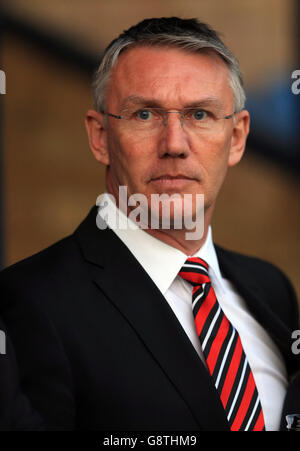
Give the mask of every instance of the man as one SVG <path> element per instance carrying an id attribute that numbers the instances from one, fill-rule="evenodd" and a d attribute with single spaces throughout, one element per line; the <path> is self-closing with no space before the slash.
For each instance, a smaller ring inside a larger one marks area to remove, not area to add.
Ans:
<path id="1" fill-rule="evenodd" d="M 141 430 L 277 430 L 280 426 L 282 406 L 290 377 L 299 370 L 299 361 L 291 351 L 291 332 L 298 328 L 297 303 L 291 284 L 278 269 L 266 262 L 227 251 L 213 244 L 211 221 L 216 200 L 228 168 L 238 163 L 243 155 L 249 127 L 249 114 L 244 108 L 245 99 L 238 62 L 212 29 L 194 19 L 163 18 L 145 20 L 122 34 L 107 49 L 95 79 L 95 109 L 87 113 L 86 124 L 91 150 L 98 161 L 106 166 L 107 194 L 99 200 L 99 215 L 94 207 L 75 233 L 44 251 L 6 270 L 1 274 L 2 314 L 16 350 L 23 389 L 49 429 Z M 165 207 L 169 198 L 168 227 L 164 227 Z M 203 235 L 197 224 L 203 220 Z M 160 195 L 166 195 L 167 200 L 157 199 Z"/>

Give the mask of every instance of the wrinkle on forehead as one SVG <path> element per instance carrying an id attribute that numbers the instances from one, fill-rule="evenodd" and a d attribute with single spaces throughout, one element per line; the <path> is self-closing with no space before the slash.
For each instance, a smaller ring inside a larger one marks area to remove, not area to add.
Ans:
<path id="1" fill-rule="evenodd" d="M 131 95 L 122 100 L 120 106 L 121 110 L 125 110 L 131 107 L 151 107 L 164 108 L 165 104 L 161 99 L 156 99 L 152 97 L 145 97 L 137 95 Z M 200 98 L 199 99 L 195 99 L 191 102 L 183 102 L 183 108 L 203 107 L 211 107 L 221 109 L 223 105 L 220 99 L 214 96 Z"/>
<path id="2" fill-rule="evenodd" d="M 175 108 L 181 108 L 199 99 L 206 98 L 214 98 L 223 105 L 233 99 L 233 93 L 229 83 L 229 71 L 224 61 L 215 54 L 188 53 L 180 49 L 166 48 L 137 47 L 129 50 L 121 55 L 115 67 L 109 84 L 108 97 L 113 100 L 114 106 L 123 107 L 130 101 L 137 103 L 135 98 L 143 97 L 161 104 L 156 106 L 161 106 Z"/>

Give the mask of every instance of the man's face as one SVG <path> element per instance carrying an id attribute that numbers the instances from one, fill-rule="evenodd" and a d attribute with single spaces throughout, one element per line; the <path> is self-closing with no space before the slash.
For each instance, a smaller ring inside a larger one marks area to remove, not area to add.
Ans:
<path id="1" fill-rule="evenodd" d="M 151 194 L 193 194 L 204 194 L 205 211 L 212 209 L 228 167 L 238 162 L 242 155 L 248 130 L 248 112 L 238 113 L 236 123 L 231 119 L 222 119 L 215 130 L 193 130 L 181 124 L 179 114 L 169 114 L 167 123 L 150 132 L 135 131 L 126 119 L 101 118 L 102 128 L 102 147 L 99 159 L 107 165 L 107 189 L 118 199 L 118 186 L 127 186 L 129 196 L 136 193 L 144 194 L 150 203 Z M 160 47 L 135 47 L 126 51 L 120 56 L 109 81 L 107 93 L 107 112 L 119 115 L 126 111 L 135 111 L 154 106 L 174 111 L 197 105 L 218 112 L 218 118 L 234 113 L 233 93 L 229 83 L 229 75 L 228 68 L 222 60 L 212 53 L 202 54 L 188 53 L 179 49 Z"/>

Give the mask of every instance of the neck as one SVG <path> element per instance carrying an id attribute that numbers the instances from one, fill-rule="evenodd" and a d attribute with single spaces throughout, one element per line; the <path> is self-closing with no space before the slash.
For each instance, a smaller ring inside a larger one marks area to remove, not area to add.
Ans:
<path id="1" fill-rule="evenodd" d="M 214 203 L 204 207 L 204 220 L 203 229 L 201 230 L 202 234 L 196 229 L 192 230 L 184 228 L 179 229 L 171 228 L 167 229 L 163 228 L 151 228 L 149 221 L 148 214 L 146 221 L 142 221 L 141 217 L 141 223 L 144 223 L 145 227 L 142 227 L 145 231 L 147 233 L 167 244 L 179 250 L 189 256 L 195 254 L 203 245 L 207 237 L 209 225 L 210 225 L 214 208 Z M 114 195 L 116 200 L 116 206 L 122 211 L 129 216 L 131 209 L 128 205 L 128 199 L 122 199 L 122 205 L 120 205 L 121 198 L 120 200 L 117 193 L 113 194 L 114 191 L 108 182 L 107 185 L 108 192 Z"/>
<path id="2" fill-rule="evenodd" d="M 204 221 L 204 228 L 202 236 L 196 239 L 187 239 L 186 234 L 191 233 L 191 230 L 187 230 L 183 229 L 179 230 L 171 230 L 145 228 L 145 232 L 149 234 L 165 243 L 179 250 L 184 253 L 188 256 L 194 255 L 203 245 L 206 239 L 208 234 L 208 230 L 211 218 L 211 214 L 206 214 Z"/>

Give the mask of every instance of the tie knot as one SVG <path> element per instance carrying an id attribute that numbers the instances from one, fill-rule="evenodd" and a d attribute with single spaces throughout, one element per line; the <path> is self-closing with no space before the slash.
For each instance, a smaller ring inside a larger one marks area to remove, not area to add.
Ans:
<path id="1" fill-rule="evenodd" d="M 198 257 L 191 257 L 186 260 L 179 273 L 182 278 L 190 283 L 194 286 L 198 286 L 206 283 L 211 282 L 210 278 L 208 274 L 208 264 L 202 259 Z"/>

